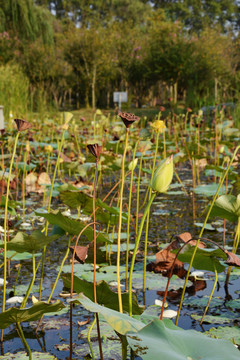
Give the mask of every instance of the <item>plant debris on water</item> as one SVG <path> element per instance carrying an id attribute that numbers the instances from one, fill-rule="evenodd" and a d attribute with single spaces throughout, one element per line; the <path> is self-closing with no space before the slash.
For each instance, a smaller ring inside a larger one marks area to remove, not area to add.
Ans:
<path id="1" fill-rule="evenodd" d="M 223 359 L 239 359 L 240 331 L 239 247 L 240 227 L 239 160 L 240 154 L 239 133 L 231 132 L 232 123 L 228 125 L 229 132 L 218 130 L 203 118 L 203 114 L 178 116 L 169 112 L 163 117 L 161 112 L 152 123 L 131 113 L 105 114 L 97 109 L 93 123 L 91 118 L 79 121 L 79 113 L 61 113 L 58 120 L 34 118 L 31 122 L 16 118 L 17 131 L 7 131 L 2 137 L 1 211 L 0 272 L 0 299 L 1 359 L 133 359 Z M 218 129 L 226 130 L 223 111 L 214 115 Z"/>

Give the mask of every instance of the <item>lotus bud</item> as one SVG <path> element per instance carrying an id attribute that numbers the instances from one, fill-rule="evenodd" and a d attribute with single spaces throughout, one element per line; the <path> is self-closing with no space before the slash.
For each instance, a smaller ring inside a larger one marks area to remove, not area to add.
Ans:
<path id="1" fill-rule="evenodd" d="M 30 144 L 28 140 L 26 143 L 26 151 L 30 152 Z"/>
<path id="2" fill-rule="evenodd" d="M 158 167 L 156 169 L 154 173 L 152 183 L 152 187 L 153 191 L 156 191 L 160 193 L 163 193 L 167 191 L 170 184 L 171 184 L 173 176 L 173 156 L 170 157 L 162 161 Z"/>
<path id="3" fill-rule="evenodd" d="M 138 161 L 138 158 L 135 158 L 134 160 L 129 163 L 128 167 L 129 171 L 132 171 L 132 168 L 134 170 L 137 165 Z"/>
<path id="4" fill-rule="evenodd" d="M 222 145 L 219 150 L 219 153 L 223 154 L 221 153 L 223 153 L 225 148 L 224 149 L 224 145 Z"/>

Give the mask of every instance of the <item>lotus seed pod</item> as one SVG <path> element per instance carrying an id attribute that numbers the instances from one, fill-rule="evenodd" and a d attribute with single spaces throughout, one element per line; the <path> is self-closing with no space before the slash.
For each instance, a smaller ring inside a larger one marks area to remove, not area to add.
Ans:
<path id="1" fill-rule="evenodd" d="M 170 157 L 162 161 L 158 167 L 156 169 L 154 173 L 152 183 L 152 187 L 153 191 L 156 191 L 160 193 L 163 193 L 167 191 L 170 184 L 171 184 L 173 176 L 173 156 Z"/>

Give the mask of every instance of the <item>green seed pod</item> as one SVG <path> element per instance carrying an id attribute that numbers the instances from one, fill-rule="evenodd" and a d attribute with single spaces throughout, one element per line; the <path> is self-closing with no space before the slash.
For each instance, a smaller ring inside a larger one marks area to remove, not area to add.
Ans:
<path id="1" fill-rule="evenodd" d="M 173 156 L 170 157 L 162 161 L 158 167 L 156 169 L 154 173 L 152 183 L 152 187 L 153 191 L 156 191 L 160 193 L 163 193 L 167 191 L 170 184 L 171 184 L 173 176 Z"/>

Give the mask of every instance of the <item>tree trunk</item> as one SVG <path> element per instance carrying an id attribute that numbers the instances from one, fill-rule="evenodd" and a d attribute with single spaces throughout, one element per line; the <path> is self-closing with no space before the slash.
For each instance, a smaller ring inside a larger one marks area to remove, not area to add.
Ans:
<path id="1" fill-rule="evenodd" d="M 174 104 L 178 103 L 177 102 L 177 97 L 178 85 L 177 80 L 174 84 Z"/>
<path id="2" fill-rule="evenodd" d="M 214 91 L 215 103 L 219 102 L 218 101 L 218 79 L 216 78 L 214 78 L 214 83 L 215 87 L 214 85 Z"/>

